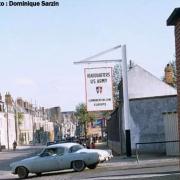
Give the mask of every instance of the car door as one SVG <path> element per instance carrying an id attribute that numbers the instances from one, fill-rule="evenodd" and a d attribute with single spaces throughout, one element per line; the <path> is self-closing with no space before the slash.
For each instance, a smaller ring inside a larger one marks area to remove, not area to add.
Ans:
<path id="1" fill-rule="evenodd" d="M 80 159 L 79 157 L 78 159 L 79 155 L 79 154 L 76 153 L 78 150 L 82 148 L 82 146 L 80 145 L 74 145 L 70 147 L 65 149 L 63 156 L 60 157 L 58 162 L 59 162 L 60 167 L 64 167 L 64 169 L 71 168 L 71 163 L 72 161 Z"/>
<path id="2" fill-rule="evenodd" d="M 59 169 L 59 166 L 57 158 L 57 149 L 55 148 L 47 148 L 49 149 L 45 149 L 43 153 L 40 154 L 39 158 L 38 158 L 34 161 L 32 166 L 31 169 L 32 167 L 32 172 L 45 172 L 54 171 Z"/>
<path id="3" fill-rule="evenodd" d="M 55 158 L 57 158 L 59 170 L 65 169 L 69 169 L 70 167 L 70 163 L 68 159 L 69 159 L 68 155 L 66 151 L 67 151 L 66 148 L 62 147 L 58 147 L 57 150 L 57 157 Z"/>

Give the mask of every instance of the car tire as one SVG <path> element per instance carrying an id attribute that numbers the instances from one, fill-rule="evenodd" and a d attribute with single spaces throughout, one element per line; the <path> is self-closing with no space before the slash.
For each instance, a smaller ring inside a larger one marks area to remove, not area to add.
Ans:
<path id="1" fill-rule="evenodd" d="M 28 177 L 28 173 L 29 173 L 27 169 L 24 167 L 18 167 L 17 170 L 18 177 L 21 179 L 24 179 Z"/>
<path id="2" fill-rule="evenodd" d="M 77 172 L 83 171 L 84 170 L 86 166 L 84 161 L 80 160 L 75 160 L 77 161 L 73 161 L 72 164 L 72 168 Z"/>
<path id="3" fill-rule="evenodd" d="M 98 163 L 96 163 L 94 164 L 93 164 L 86 166 L 90 169 L 95 169 L 97 167 Z"/>
<path id="4" fill-rule="evenodd" d="M 36 176 L 41 176 L 42 174 L 43 173 L 40 172 L 36 173 Z"/>

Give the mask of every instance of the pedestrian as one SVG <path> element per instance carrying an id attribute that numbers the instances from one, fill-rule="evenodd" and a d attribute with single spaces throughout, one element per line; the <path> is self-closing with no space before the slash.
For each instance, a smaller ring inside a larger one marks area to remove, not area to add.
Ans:
<path id="1" fill-rule="evenodd" d="M 90 144 L 91 146 L 90 142 L 90 138 L 87 138 L 86 143 L 86 148 L 89 149 L 90 149 Z"/>
<path id="2" fill-rule="evenodd" d="M 95 143 L 93 141 L 91 144 L 91 149 L 95 149 Z"/>
<path id="3" fill-rule="evenodd" d="M 17 143 L 14 139 L 13 145 L 13 149 L 15 152 L 17 145 Z"/>

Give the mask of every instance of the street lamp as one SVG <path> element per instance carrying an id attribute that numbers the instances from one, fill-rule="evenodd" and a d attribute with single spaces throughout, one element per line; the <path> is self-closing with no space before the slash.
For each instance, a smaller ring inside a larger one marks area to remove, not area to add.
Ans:
<path id="1" fill-rule="evenodd" d="M 126 45 L 119 45 L 117 46 L 112 48 L 87 58 L 77 62 L 74 62 L 74 64 L 86 64 L 99 63 L 103 63 L 122 62 L 122 66 L 123 84 L 123 102 L 124 118 L 125 126 L 126 144 L 126 153 L 127 157 L 130 157 L 131 155 L 131 138 L 130 134 L 129 119 L 129 112 L 130 114 L 129 107 L 128 89 L 127 68 L 127 64 L 126 51 Z M 122 59 L 106 60 L 98 60 L 90 61 L 90 60 L 117 49 L 120 49 L 118 48 L 122 48 Z M 119 135 L 121 135 L 121 130 L 119 127 Z M 119 125 L 121 119 L 119 114 L 119 116 Z"/>

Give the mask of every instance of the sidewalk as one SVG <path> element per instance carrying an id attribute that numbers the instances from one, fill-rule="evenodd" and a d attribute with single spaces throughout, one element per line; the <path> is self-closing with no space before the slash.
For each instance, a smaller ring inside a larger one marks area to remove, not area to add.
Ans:
<path id="1" fill-rule="evenodd" d="M 21 145 L 17 146 L 15 151 L 12 149 L 2 149 L 0 152 L 0 154 L 7 152 L 20 152 L 26 150 L 27 152 L 30 151 L 37 151 L 42 149 L 46 146 L 42 145 Z"/>
<path id="2" fill-rule="evenodd" d="M 109 161 L 102 164 L 102 166 L 111 167 L 117 167 L 117 166 L 122 169 L 134 168 L 151 167 L 168 166 L 177 166 L 177 169 L 180 170 L 180 166 L 179 161 L 180 163 L 180 158 L 178 157 L 159 156 L 156 155 L 147 154 L 149 155 L 140 155 L 139 160 L 138 162 L 137 159 L 135 155 L 130 156 L 132 157 L 128 157 L 125 155 L 119 155 L 115 156 Z M 101 143 L 96 143 L 96 149 L 104 149 L 104 150 L 108 149 L 107 144 L 106 142 L 99 142 Z"/>

